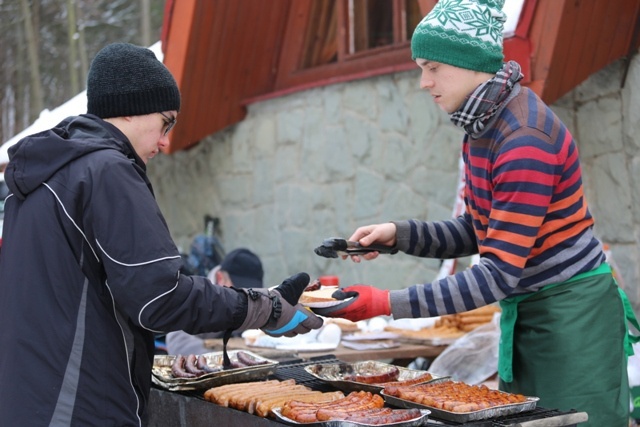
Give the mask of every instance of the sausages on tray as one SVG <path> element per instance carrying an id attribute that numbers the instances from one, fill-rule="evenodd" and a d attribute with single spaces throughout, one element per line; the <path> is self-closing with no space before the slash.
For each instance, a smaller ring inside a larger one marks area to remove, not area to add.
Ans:
<path id="1" fill-rule="evenodd" d="M 274 380 L 229 384 L 211 388 L 204 393 L 205 400 L 223 406 L 240 410 L 263 417 L 268 417 L 273 408 L 281 406 L 290 400 L 295 399 L 303 403 L 331 402 L 344 397 L 343 393 L 339 391 L 333 392 L 325 392 L 315 391 L 305 386 L 298 384 L 292 379 L 282 381 Z"/>
<path id="2" fill-rule="evenodd" d="M 364 391 L 352 392 L 343 398 L 331 402 L 319 403 L 306 403 L 295 400 L 285 403 L 281 410 L 282 416 L 299 423 L 311 423 L 335 420 L 342 420 L 374 425 L 388 424 L 394 422 L 409 421 L 421 417 L 422 413 L 417 409 L 393 409 L 384 407 L 384 400 L 379 395 Z"/>
<path id="3" fill-rule="evenodd" d="M 491 389 L 483 385 L 470 385 L 462 382 L 448 381 L 447 382 L 397 387 L 398 386 L 385 387 L 384 394 L 415 402 L 430 407 L 452 412 L 471 412 L 509 404 L 527 402 L 526 396 L 518 394 L 513 394 Z"/>
<path id="4" fill-rule="evenodd" d="M 197 378 L 206 374 L 214 372 L 218 372 L 223 370 L 222 364 L 218 364 L 211 366 L 204 355 L 188 354 L 190 355 L 177 355 L 174 360 L 171 366 L 171 373 L 174 378 Z M 241 351 L 237 351 L 234 358 L 231 362 L 231 369 L 243 368 L 262 365 L 268 363 L 266 360 L 257 359 L 247 352 Z"/>

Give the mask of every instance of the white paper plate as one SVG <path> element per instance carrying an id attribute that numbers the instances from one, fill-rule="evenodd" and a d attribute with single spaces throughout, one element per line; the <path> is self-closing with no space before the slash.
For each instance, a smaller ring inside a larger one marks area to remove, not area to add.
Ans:
<path id="1" fill-rule="evenodd" d="M 342 345 L 347 348 L 362 351 L 366 350 L 383 349 L 396 348 L 400 346 L 400 343 L 390 340 L 388 341 L 377 341 L 369 342 L 349 341 L 343 342 Z"/>
<path id="2" fill-rule="evenodd" d="M 332 307 L 340 304 L 347 301 L 351 300 L 353 298 L 348 298 L 344 300 L 334 300 L 322 302 L 304 302 L 300 304 L 304 306 L 311 308 L 323 308 Z"/>
<path id="3" fill-rule="evenodd" d="M 397 339 L 401 337 L 401 335 L 397 333 L 393 332 L 384 331 L 382 332 L 358 332 L 351 334 L 346 334 L 342 336 L 342 340 L 347 341 L 361 341 L 384 340 L 388 340 Z"/>

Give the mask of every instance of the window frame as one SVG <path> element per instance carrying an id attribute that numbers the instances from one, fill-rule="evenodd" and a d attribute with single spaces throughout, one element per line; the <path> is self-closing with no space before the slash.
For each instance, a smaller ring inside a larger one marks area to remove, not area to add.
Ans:
<path id="1" fill-rule="evenodd" d="M 411 59 L 410 40 L 399 42 L 394 41 L 403 38 L 407 39 L 405 0 L 393 0 L 393 21 L 394 43 L 353 53 L 346 52 L 346 44 L 350 37 L 347 16 L 349 0 L 337 0 L 337 37 L 339 38 L 336 62 L 303 69 L 301 65 L 306 42 L 305 38 L 308 20 L 311 19 L 312 1 L 323 1 L 321 0 L 312 0 L 302 1 L 292 1 L 288 18 L 287 29 L 275 78 L 275 92 L 290 91 L 304 87 L 319 86 L 417 68 Z M 419 4 L 419 9 L 422 15 L 433 8 L 437 0 L 416 0 Z"/>

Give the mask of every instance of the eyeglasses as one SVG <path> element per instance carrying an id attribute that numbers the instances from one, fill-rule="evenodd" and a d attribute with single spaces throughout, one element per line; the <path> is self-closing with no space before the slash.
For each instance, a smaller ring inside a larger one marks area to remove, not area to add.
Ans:
<path id="1" fill-rule="evenodd" d="M 166 121 L 164 122 L 166 126 L 166 128 L 163 133 L 165 137 L 171 130 L 175 125 L 177 121 L 176 117 L 167 117 L 164 113 L 160 112 L 159 113 Z"/>

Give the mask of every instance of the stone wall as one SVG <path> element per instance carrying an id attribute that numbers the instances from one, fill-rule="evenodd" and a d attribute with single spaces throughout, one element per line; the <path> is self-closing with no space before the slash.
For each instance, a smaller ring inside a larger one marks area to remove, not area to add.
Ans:
<path id="1" fill-rule="evenodd" d="M 186 252 L 194 235 L 203 232 L 203 217 L 208 214 L 220 219 L 219 235 L 227 251 L 240 246 L 250 247 L 263 258 L 267 285 L 278 284 L 284 277 L 304 270 L 314 277 L 325 274 L 337 274 L 344 285 L 360 282 L 394 290 L 434 279 L 438 271 L 440 261 L 418 259 L 401 254 L 361 263 L 317 257 L 312 250 L 328 236 L 350 237 L 356 226 L 404 218 L 443 219 L 452 215 L 458 178 L 458 165 L 461 133 L 418 87 L 419 70 L 309 90 L 250 105 L 245 121 L 209 137 L 190 150 L 156 158 L 148 166 L 158 200 L 178 245 Z M 579 145 L 588 200 L 596 221 L 596 232 L 610 247 L 634 306 L 640 305 L 638 258 L 640 223 L 640 188 L 634 184 L 640 177 L 640 99 L 640 60 L 637 56 L 631 63 L 624 88 L 620 88 L 626 63 L 620 60 L 596 74 L 552 106 L 571 129 Z"/>

